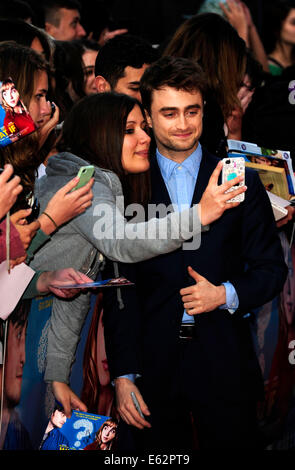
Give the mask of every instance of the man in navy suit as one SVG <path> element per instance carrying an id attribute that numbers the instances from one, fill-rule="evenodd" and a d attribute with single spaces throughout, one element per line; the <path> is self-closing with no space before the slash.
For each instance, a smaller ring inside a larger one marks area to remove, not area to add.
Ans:
<path id="1" fill-rule="evenodd" d="M 199 449 L 219 448 L 226 449 L 258 448 L 258 437 L 256 415 L 257 402 L 263 395 L 263 380 L 252 343 L 249 321 L 253 310 L 275 297 L 282 289 L 287 273 L 271 207 L 265 190 L 256 173 L 246 170 L 246 187 L 245 200 L 233 209 L 227 211 L 204 232 L 198 250 L 192 245 L 135 265 L 119 265 L 119 272 L 135 282 L 136 288 L 120 288 L 121 302 L 117 302 L 118 291 L 110 290 L 104 292 L 104 319 L 106 347 L 110 371 L 115 383 L 118 410 L 123 420 L 133 430 L 138 449 L 170 451 L 191 449 L 197 440 Z M 204 93 L 202 73 L 198 65 L 187 59 L 163 57 L 147 69 L 142 77 L 141 86 L 142 101 L 147 111 L 149 123 L 153 130 L 157 149 L 151 163 L 152 204 L 173 204 L 176 210 L 185 204 L 197 204 L 219 159 L 200 146 L 204 106 Z M 142 412 L 142 417 L 131 399 L 131 391 L 135 394 Z M 105 275 L 114 275 L 110 267 Z"/>

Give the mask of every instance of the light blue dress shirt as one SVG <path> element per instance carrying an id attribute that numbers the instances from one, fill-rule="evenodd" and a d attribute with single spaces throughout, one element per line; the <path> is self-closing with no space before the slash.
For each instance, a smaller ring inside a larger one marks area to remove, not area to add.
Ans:
<path id="1" fill-rule="evenodd" d="M 157 148 L 156 155 L 158 164 L 172 203 L 175 210 L 179 210 L 180 211 L 191 206 L 194 190 L 196 184 L 202 156 L 202 148 L 199 142 L 197 149 L 180 164 L 162 155 Z M 238 308 L 238 296 L 232 284 L 228 282 L 224 282 L 223 284 L 226 290 L 226 303 L 218 308 L 227 309 L 232 313 Z M 182 323 L 193 323 L 193 317 L 184 312 Z"/>

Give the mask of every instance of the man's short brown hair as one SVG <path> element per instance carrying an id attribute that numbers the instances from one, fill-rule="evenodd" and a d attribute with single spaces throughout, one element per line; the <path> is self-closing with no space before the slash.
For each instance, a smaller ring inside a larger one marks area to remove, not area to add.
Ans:
<path id="1" fill-rule="evenodd" d="M 155 62 L 145 70 L 140 82 L 140 91 L 144 108 L 150 113 L 152 100 L 152 94 L 153 90 L 158 90 L 165 87 L 169 87 L 190 92 L 199 91 L 203 98 L 206 91 L 206 81 L 204 73 L 201 67 L 194 60 L 178 57 L 164 56 Z"/>

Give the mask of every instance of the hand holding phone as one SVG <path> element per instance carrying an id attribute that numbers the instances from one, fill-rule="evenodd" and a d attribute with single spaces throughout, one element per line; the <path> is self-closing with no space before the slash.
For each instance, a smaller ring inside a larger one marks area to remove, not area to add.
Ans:
<path id="1" fill-rule="evenodd" d="M 222 184 L 235 178 L 242 175 L 243 179 L 239 183 L 233 186 L 226 192 L 230 192 L 239 188 L 245 185 L 245 161 L 243 157 L 229 157 L 222 160 L 223 164 L 222 173 Z M 245 197 L 245 193 L 244 192 L 233 198 L 228 200 L 227 203 L 232 202 L 240 202 L 244 201 Z"/>
<path id="2" fill-rule="evenodd" d="M 93 165 L 88 165 L 90 166 L 82 166 L 79 171 L 77 175 L 78 179 L 79 177 L 79 181 L 78 184 L 70 191 L 74 191 L 82 187 L 89 182 L 92 177 L 94 173 L 95 169 Z"/>

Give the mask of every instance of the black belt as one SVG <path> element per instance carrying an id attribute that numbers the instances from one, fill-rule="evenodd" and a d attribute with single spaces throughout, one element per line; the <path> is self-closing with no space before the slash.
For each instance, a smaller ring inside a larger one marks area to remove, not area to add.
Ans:
<path id="1" fill-rule="evenodd" d="M 180 339 L 185 340 L 192 340 L 195 336 L 195 325 L 190 323 L 182 323 L 180 327 L 179 336 Z"/>

